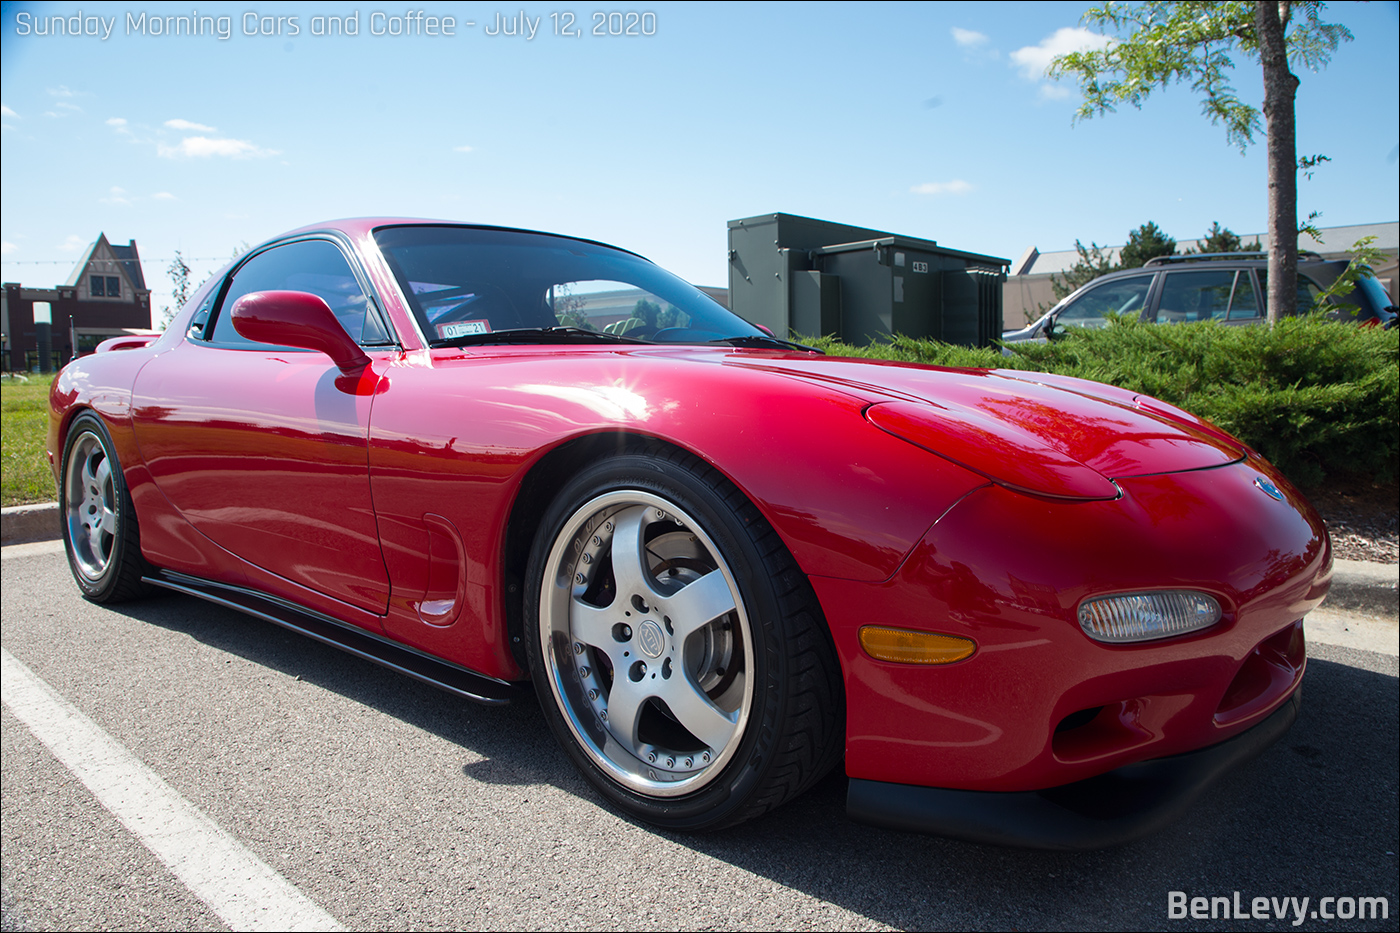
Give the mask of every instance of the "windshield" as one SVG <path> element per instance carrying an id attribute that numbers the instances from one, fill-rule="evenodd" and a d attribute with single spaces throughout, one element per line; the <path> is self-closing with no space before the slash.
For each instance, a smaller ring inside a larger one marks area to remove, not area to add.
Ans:
<path id="1" fill-rule="evenodd" d="M 763 336 L 761 331 L 734 315 L 694 287 L 638 256 L 594 243 L 548 235 L 487 228 L 426 226 L 385 227 L 375 231 L 375 238 L 410 303 L 422 330 L 434 346 L 490 340 L 486 335 L 509 331 L 518 343 L 521 331 L 565 328 L 661 343 L 696 342 Z"/>

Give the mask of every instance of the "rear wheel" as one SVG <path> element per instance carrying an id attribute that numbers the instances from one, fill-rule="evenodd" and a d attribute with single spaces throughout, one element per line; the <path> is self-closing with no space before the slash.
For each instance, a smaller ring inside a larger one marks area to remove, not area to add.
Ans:
<path id="1" fill-rule="evenodd" d="M 60 488 L 60 502 L 65 548 L 73 575 L 85 597 L 99 603 L 112 603 L 147 595 L 150 587 L 140 579 L 147 568 L 140 554 L 139 533 L 135 513 L 109 433 L 99 417 L 87 411 L 77 416 L 69 429 L 63 455 Z"/>
<path id="2" fill-rule="evenodd" d="M 742 494 L 699 460 L 679 452 L 654 447 L 594 464 L 562 490 L 547 513 L 531 556 L 526 610 L 527 648 L 536 685 L 555 733 L 583 774 L 615 804 L 641 819 L 676 829 L 706 829 L 741 822 L 785 801 L 818 779 L 840 755 L 842 710 L 837 666 L 815 596 L 774 531 Z"/>

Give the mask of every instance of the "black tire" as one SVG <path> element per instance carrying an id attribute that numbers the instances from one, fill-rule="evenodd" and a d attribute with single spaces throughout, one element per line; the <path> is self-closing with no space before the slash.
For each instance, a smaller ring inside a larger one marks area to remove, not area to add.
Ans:
<path id="1" fill-rule="evenodd" d="M 816 596 L 779 537 L 747 498 L 700 459 L 670 448 L 650 444 L 591 465 L 562 489 L 546 513 L 530 554 L 525 607 L 525 640 L 531 671 L 550 725 L 578 769 L 613 804 L 633 817 L 673 830 L 713 830 L 755 817 L 792 798 L 825 774 L 842 755 L 845 709 L 838 664 Z"/>
<path id="2" fill-rule="evenodd" d="M 141 554 L 136 515 L 109 432 L 101 418 L 88 411 L 74 417 L 64 447 L 59 487 L 63 541 L 72 573 L 84 597 L 96 603 L 115 603 L 148 595 L 152 589 L 141 578 L 149 569 Z"/>

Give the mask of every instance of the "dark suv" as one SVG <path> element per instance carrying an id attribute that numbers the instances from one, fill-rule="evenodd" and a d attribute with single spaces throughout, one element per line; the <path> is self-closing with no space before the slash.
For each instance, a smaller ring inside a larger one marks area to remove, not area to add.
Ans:
<path id="1" fill-rule="evenodd" d="M 1253 253 L 1190 254 L 1155 258 L 1139 268 L 1116 271 L 1099 277 L 1069 295 L 1036 322 L 1020 330 L 1004 332 L 1003 342 L 1045 339 L 1067 326 L 1102 327 L 1106 322 L 1105 313 L 1140 314 L 1142 321 L 1164 323 L 1213 320 L 1229 325 L 1257 324 L 1266 320 L 1267 254 Z M 1369 275 L 1361 277 L 1352 293 L 1337 301 L 1333 315 L 1341 320 L 1395 327 L 1396 308 L 1379 282 Z M 1326 260 L 1316 253 L 1300 252 L 1298 267 L 1298 311 L 1303 314 L 1312 309 L 1317 295 L 1347 267 L 1347 262 Z"/>

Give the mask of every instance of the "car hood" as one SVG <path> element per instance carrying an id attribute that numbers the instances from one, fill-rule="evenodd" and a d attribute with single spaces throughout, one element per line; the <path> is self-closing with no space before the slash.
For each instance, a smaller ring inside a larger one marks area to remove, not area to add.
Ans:
<path id="1" fill-rule="evenodd" d="M 1109 480 L 1210 468 L 1241 460 L 1247 452 L 1238 442 L 1196 417 L 1159 401 L 1107 385 L 1066 377 L 1006 370 L 951 370 L 876 361 L 823 358 L 730 359 L 729 364 L 759 368 L 853 392 L 871 403 L 865 411 L 872 424 L 999 483 L 1035 494 L 1074 498 L 1113 498 L 1118 492 Z"/>

